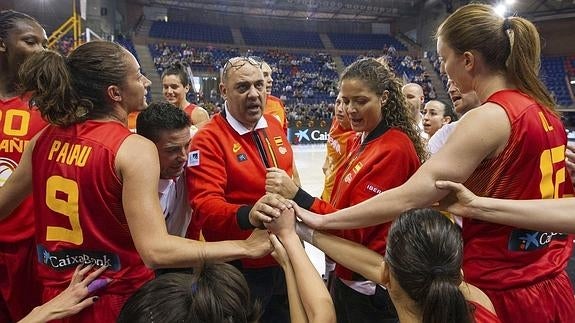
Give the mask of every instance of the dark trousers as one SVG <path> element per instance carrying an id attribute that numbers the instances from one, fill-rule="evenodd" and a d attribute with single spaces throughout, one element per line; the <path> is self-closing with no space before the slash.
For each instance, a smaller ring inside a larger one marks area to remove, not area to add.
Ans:
<path id="1" fill-rule="evenodd" d="M 334 303 L 338 323 L 354 323 L 358 322 L 367 323 L 371 322 L 384 323 L 398 323 L 399 321 L 395 308 L 387 291 L 377 284 L 375 295 L 366 295 L 358 292 L 343 283 L 339 278 L 335 278 L 332 287 L 331 292 Z"/>
<path id="2" fill-rule="evenodd" d="M 258 269 L 240 269 L 247 281 L 250 290 L 251 296 L 253 300 L 258 300 L 262 306 L 263 314 L 259 322 L 262 323 L 290 323 L 289 305 L 287 293 L 287 289 L 284 274 L 282 268 L 278 266 Z"/>

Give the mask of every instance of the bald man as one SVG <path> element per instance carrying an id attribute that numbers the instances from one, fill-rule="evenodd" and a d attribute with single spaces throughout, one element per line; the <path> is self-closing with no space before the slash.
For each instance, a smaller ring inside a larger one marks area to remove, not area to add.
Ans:
<path id="1" fill-rule="evenodd" d="M 406 98 L 411 108 L 411 111 L 415 121 L 418 126 L 420 135 L 423 138 L 427 139 L 428 137 L 423 128 L 421 111 L 425 100 L 423 89 L 419 84 L 413 83 L 408 83 L 402 87 L 402 92 Z"/>

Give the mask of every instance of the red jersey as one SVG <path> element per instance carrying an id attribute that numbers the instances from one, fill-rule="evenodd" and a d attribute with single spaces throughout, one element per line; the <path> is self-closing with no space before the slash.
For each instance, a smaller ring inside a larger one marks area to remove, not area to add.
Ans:
<path id="1" fill-rule="evenodd" d="M 363 144 L 359 144 L 361 138 L 356 137 L 351 153 L 338 171 L 330 203 L 316 198 L 310 209 L 311 211 L 322 214 L 332 213 L 339 209 L 347 208 L 364 201 L 382 192 L 401 185 L 407 181 L 421 165 L 413 144 L 407 135 L 398 129 L 392 128 L 386 131 L 379 125 L 365 140 Z M 387 236 L 391 223 L 390 222 L 366 228 L 342 230 L 335 232 L 338 236 L 363 245 L 372 250 L 381 254 L 385 254 Z M 336 275 L 341 278 L 354 281 L 353 272 L 338 264 L 336 268 Z"/>
<path id="2" fill-rule="evenodd" d="M 45 286 L 66 288 L 76 266 L 81 263 L 93 263 L 98 266 L 106 265 L 110 268 L 101 276 L 113 279 L 104 292 L 110 294 L 132 294 L 144 283 L 153 278 L 153 272 L 146 268 L 135 248 L 123 210 L 122 199 L 122 183 L 115 172 L 115 160 L 118 149 L 123 142 L 131 133 L 124 125 L 114 122 L 87 121 L 64 128 L 50 125 L 38 139 L 33 152 L 32 159 L 34 170 L 33 180 L 36 218 L 36 234 L 39 264 L 39 275 Z"/>
<path id="3" fill-rule="evenodd" d="M 481 305 L 481 304 L 472 301 L 468 301 L 468 304 L 471 309 L 472 314 L 475 323 L 499 323 L 501 322 L 497 315 Z"/>
<path id="4" fill-rule="evenodd" d="M 27 102 L 18 97 L 14 97 L 6 100 L 0 100 L 0 185 L 3 186 L 5 182 L 19 164 L 24 148 L 28 143 L 47 123 L 43 120 L 39 111 L 30 109 Z M 34 237 L 34 225 L 33 206 L 32 195 L 23 201 L 8 217 L 0 222 L 0 243 L 9 243 Z"/>
<path id="5" fill-rule="evenodd" d="M 336 175 L 338 170 L 345 160 L 347 159 L 354 136 L 358 134 L 350 129 L 344 129 L 334 117 L 330 130 L 327 143 L 327 169 L 324 182 L 324 188 L 321 197 L 324 201 L 330 202 L 332 192 Z"/>
<path id="6" fill-rule="evenodd" d="M 501 106 L 507 114 L 511 127 L 511 131 L 507 146 L 496 158 L 484 160 L 464 184 L 472 191 L 479 196 L 507 199 L 526 199 L 559 198 L 574 191 L 565 170 L 565 155 L 566 133 L 560 119 L 526 95 L 516 90 L 504 90 L 494 94 L 487 100 Z M 463 265 L 466 281 L 484 290 L 505 290 L 529 286 L 555 276 L 564 270 L 572 249 L 572 239 L 565 234 L 527 230 L 464 218 L 463 223 L 464 253 L 464 261 Z"/>
<path id="7" fill-rule="evenodd" d="M 242 218 L 246 217 L 250 209 L 265 193 L 266 164 L 280 168 L 292 176 L 293 153 L 282 128 L 275 118 L 267 115 L 263 116 L 267 122 L 268 127 L 241 135 L 234 130 L 222 114 L 217 114 L 196 133 L 192 140 L 187 170 L 187 177 L 190 199 L 193 211 L 188 237 L 197 240 L 200 229 L 206 241 L 239 240 L 246 239 L 252 232 L 251 228 L 242 228 Z M 259 259 L 242 259 L 243 268 L 258 268 L 278 265 L 270 255 Z M 258 149 L 254 135 L 258 134 L 263 152 Z"/>
<path id="8" fill-rule="evenodd" d="M 189 116 L 190 120 L 192 120 L 192 115 L 193 111 L 197 108 L 197 105 L 191 103 L 182 110 Z"/>
<path id="9" fill-rule="evenodd" d="M 264 113 L 272 116 L 276 118 L 280 123 L 283 128 L 285 134 L 287 134 L 288 124 L 284 103 L 278 98 L 272 95 L 267 95 L 266 104 L 264 111 Z"/>

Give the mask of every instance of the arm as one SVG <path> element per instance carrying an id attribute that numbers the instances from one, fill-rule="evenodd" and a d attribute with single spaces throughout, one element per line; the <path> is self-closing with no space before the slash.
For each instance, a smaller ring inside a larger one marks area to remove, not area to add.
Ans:
<path id="1" fill-rule="evenodd" d="M 186 239 L 168 234 L 158 198 L 157 191 L 159 175 L 159 163 L 157 151 L 154 144 L 141 136 L 133 135 L 127 138 L 119 149 L 116 159 L 116 166 L 123 182 L 123 207 L 135 246 L 146 265 L 152 268 L 179 267 L 191 267 L 199 265 L 206 261 L 227 261 L 240 258 L 251 258 L 260 257 L 267 254 L 272 250 L 266 231 L 256 230 L 247 240 L 238 240 L 214 242 L 203 242 Z"/>
<path id="2" fill-rule="evenodd" d="M 299 174 L 299 173 L 296 166 L 295 160 L 294 158 L 293 165 L 293 180 L 295 184 L 299 187 L 301 187 L 301 180 Z"/>
<path id="3" fill-rule="evenodd" d="M 0 220 L 1 220 L 9 216 L 16 207 L 18 207 L 25 198 L 32 193 L 32 153 L 39 133 L 29 142 L 24 151 L 18 166 L 6 181 L 3 186 L 0 187 Z"/>
<path id="4" fill-rule="evenodd" d="M 80 265 L 75 270 L 68 288 L 63 291 L 53 299 L 44 304 L 33 309 L 28 315 L 17 323 L 41 323 L 63 318 L 76 314 L 85 308 L 92 305 L 98 300 L 97 296 L 89 297 L 87 296 L 107 284 L 108 280 L 101 280 L 101 283 L 95 284 L 99 280 L 94 281 L 99 275 L 107 269 L 107 267 L 101 267 L 87 276 L 84 276 L 94 267 L 91 265 L 84 267 Z"/>
<path id="5" fill-rule="evenodd" d="M 441 179 L 457 181 L 464 181 L 468 178 L 483 159 L 496 156 L 505 146 L 510 134 L 510 125 L 507 117 L 503 109 L 496 105 L 488 103 L 481 108 L 472 110 L 460 122 L 449 139 L 440 151 L 423 164 L 413 176 L 404 184 L 398 187 L 379 194 L 375 197 L 349 208 L 338 211 L 327 217 L 320 217 L 310 212 L 300 209 L 297 214 L 305 222 L 312 227 L 320 229 L 343 229 L 360 228 L 390 221 L 402 212 L 412 208 L 428 206 L 443 198 L 448 193 L 435 187 L 435 181 Z"/>
<path id="6" fill-rule="evenodd" d="M 297 231 L 302 239 L 315 246 L 321 250 L 334 261 L 355 272 L 360 274 L 367 279 L 380 284 L 383 283 L 383 266 L 384 256 L 362 245 L 324 232 L 311 229 L 303 223 L 299 222 L 297 225 Z M 296 212 L 300 209 L 298 206 L 294 205 Z"/>
<path id="7" fill-rule="evenodd" d="M 575 142 L 568 142 L 566 150 L 566 162 L 565 160 L 567 170 L 570 175 L 572 183 L 575 188 Z"/>
<path id="8" fill-rule="evenodd" d="M 280 217 L 266 226 L 279 237 L 290 259 L 295 275 L 300 298 L 305 310 L 309 322 L 336 322 L 335 312 L 332 300 L 319 274 L 309 259 L 303 247 L 301 242 L 294 229 L 295 221 L 294 213 L 292 209 L 285 209 Z"/>
<path id="9" fill-rule="evenodd" d="M 575 207 L 575 198 L 548 199 L 534 200 L 510 200 L 479 197 L 475 195 L 461 184 L 448 181 L 438 181 L 436 184 L 438 188 L 453 191 L 457 200 L 453 201 L 450 200 L 442 201 L 447 206 L 447 210 L 455 215 L 467 217 L 484 221 L 497 223 L 510 226 L 543 231 L 562 232 L 575 233 L 575 214 L 572 212 Z"/>
<path id="10" fill-rule="evenodd" d="M 295 274 L 293 269 L 287 252 L 281 243 L 275 235 L 271 233 L 270 239 L 274 248 L 272 255 L 281 266 L 284 272 L 287 287 L 290 312 L 290 317 L 292 322 L 308 322 L 305 310 L 299 295 Z"/>
<path id="11" fill-rule="evenodd" d="M 192 122 L 197 128 L 201 128 L 204 123 L 210 120 L 209 115 L 207 111 L 203 108 L 199 106 L 197 106 L 192 113 L 191 117 L 192 121 Z"/>
<path id="12" fill-rule="evenodd" d="M 197 150 L 199 154 L 199 164 L 187 166 L 187 177 L 189 192 L 189 197 L 194 214 L 204 227 L 208 227 L 213 231 L 225 232 L 232 234 L 230 238 L 238 239 L 246 236 L 240 230 L 250 230 L 261 226 L 262 222 L 271 220 L 263 214 L 279 216 L 279 212 L 273 208 L 282 209 L 290 205 L 286 200 L 278 196 L 263 196 L 253 205 L 246 205 L 230 203 L 226 195 L 229 175 L 226 167 L 225 152 L 220 150 L 220 146 L 216 143 L 219 139 L 215 137 L 213 132 L 207 132 L 205 128 L 192 139 L 192 153 Z M 272 207 L 267 206 L 264 201 Z"/>

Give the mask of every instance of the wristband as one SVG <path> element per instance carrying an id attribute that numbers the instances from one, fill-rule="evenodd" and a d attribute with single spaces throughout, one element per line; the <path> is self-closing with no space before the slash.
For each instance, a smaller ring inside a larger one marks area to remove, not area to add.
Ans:
<path id="1" fill-rule="evenodd" d="M 300 221 L 296 221 L 295 229 L 296 233 L 302 240 L 307 242 L 313 244 L 313 237 L 315 230 L 311 228 L 304 223 Z"/>

